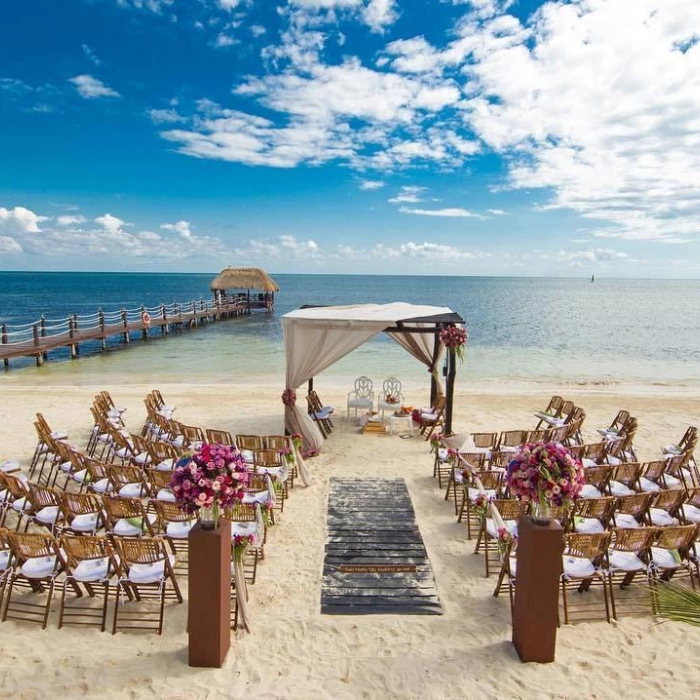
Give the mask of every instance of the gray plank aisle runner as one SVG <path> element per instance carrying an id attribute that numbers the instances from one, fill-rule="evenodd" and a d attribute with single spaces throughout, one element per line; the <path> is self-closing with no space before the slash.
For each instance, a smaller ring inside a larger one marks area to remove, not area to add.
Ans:
<path id="1" fill-rule="evenodd" d="M 328 535 L 326 545 L 320 610 L 324 614 L 443 614 L 431 566 L 415 518 L 415 514 L 404 479 L 374 479 L 332 478 L 330 482 L 328 509 Z"/>

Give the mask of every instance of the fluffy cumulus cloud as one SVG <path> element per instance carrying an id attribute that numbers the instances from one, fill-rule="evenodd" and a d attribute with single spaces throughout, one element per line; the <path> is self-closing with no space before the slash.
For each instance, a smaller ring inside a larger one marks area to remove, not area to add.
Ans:
<path id="1" fill-rule="evenodd" d="M 399 208 L 400 213 L 411 214 L 423 216 L 461 218 L 483 218 L 482 216 L 463 208 L 449 208 L 431 209 L 411 208 L 403 206 Z"/>
<path id="2" fill-rule="evenodd" d="M 74 85 L 80 96 L 86 99 L 97 99 L 111 97 L 120 97 L 119 93 L 105 84 L 99 79 L 87 74 L 82 74 L 69 79 L 70 82 Z"/>
<path id="3" fill-rule="evenodd" d="M 81 214 L 68 214 L 52 217 L 40 215 L 24 207 L 18 206 L 11 209 L 0 207 L 0 253 L 25 253 L 41 256 L 53 255 L 86 256 L 121 256 L 146 259 L 186 259 L 193 256 L 200 256 L 217 258 L 230 252 L 230 248 L 217 237 L 195 235 L 189 222 L 166 223 L 160 226 L 161 232 L 143 230 L 111 213 L 106 213 L 91 220 Z"/>
<path id="4" fill-rule="evenodd" d="M 371 191 L 380 189 L 385 186 L 385 182 L 380 180 L 365 180 L 360 183 L 359 188 L 364 191 Z"/>
<path id="5" fill-rule="evenodd" d="M 391 203 L 418 203 L 423 201 L 423 193 L 428 189 L 421 186 L 402 186 L 398 194 L 388 200 Z"/>
<path id="6" fill-rule="evenodd" d="M 570 209 L 591 220 L 592 238 L 680 243 L 700 237 L 700 42 L 700 3 L 683 0 L 576 0 L 544 3 L 527 19 L 515 16 L 513 0 L 447 0 L 460 15 L 443 39 L 394 35 L 400 13 L 410 14 L 412 5 L 385 0 L 291 0 L 278 11 L 282 29 L 262 51 L 262 70 L 237 82 L 230 104 L 201 106 L 160 131 L 182 154 L 259 166 L 290 167 L 336 162 L 361 171 L 368 181 L 380 181 L 389 172 L 411 168 L 458 170 L 483 153 L 495 153 L 503 159 L 506 169 L 501 188 L 541 190 L 539 209 Z M 342 20 L 364 24 L 367 31 L 387 32 L 373 58 L 360 60 L 338 29 Z M 410 204 L 418 201 L 398 192 L 392 200 Z M 439 217 L 430 209 L 417 209 L 411 213 Z M 503 216 L 502 210 L 492 210 L 490 216 Z"/>

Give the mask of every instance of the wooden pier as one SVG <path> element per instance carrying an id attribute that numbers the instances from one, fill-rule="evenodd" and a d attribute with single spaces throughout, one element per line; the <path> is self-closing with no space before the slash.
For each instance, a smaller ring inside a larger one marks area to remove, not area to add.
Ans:
<path id="1" fill-rule="evenodd" d="M 48 357 L 49 351 L 68 347 L 71 359 L 79 356 L 79 344 L 88 341 L 100 341 L 104 350 L 108 338 L 121 336 L 124 345 L 131 342 L 131 333 L 140 333 L 145 340 L 156 329 L 162 336 L 196 327 L 201 324 L 232 318 L 251 313 L 251 306 L 246 299 L 205 301 L 201 299 L 183 304 L 176 303 L 147 308 L 121 309 L 110 312 L 99 311 L 89 315 L 72 315 L 64 319 L 48 320 L 44 317 L 34 323 L 12 326 L 4 322 L 0 328 L 0 356 L 6 369 L 10 367 L 10 360 L 26 357 L 35 357 L 37 366 L 41 366 Z"/>

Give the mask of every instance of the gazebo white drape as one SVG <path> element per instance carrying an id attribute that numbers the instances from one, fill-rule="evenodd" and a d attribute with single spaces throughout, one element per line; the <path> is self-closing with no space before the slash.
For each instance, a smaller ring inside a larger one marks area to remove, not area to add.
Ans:
<path id="1" fill-rule="evenodd" d="M 346 306 L 305 308 L 286 314 L 283 319 L 286 361 L 286 389 L 295 391 L 306 382 L 379 333 L 402 321 L 452 313 L 450 308 L 418 305 L 397 302 L 389 304 L 369 304 Z M 285 409 L 285 424 L 288 431 L 302 435 L 308 448 L 319 450 L 323 442 L 321 433 L 303 406 L 286 404 Z M 420 361 L 434 371 L 432 354 L 434 335 L 429 333 L 389 333 L 389 335 Z M 432 325 L 415 323 L 415 327 Z"/>

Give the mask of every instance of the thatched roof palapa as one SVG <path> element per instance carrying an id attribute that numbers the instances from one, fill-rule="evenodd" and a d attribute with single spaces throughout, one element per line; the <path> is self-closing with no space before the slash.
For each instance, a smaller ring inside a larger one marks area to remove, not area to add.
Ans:
<path id="1" fill-rule="evenodd" d="M 268 292 L 279 292 L 279 287 L 275 282 L 265 271 L 260 268 L 238 268 L 228 267 L 223 270 L 210 284 L 211 291 L 220 291 L 232 289 L 251 289 L 260 290 Z"/>

